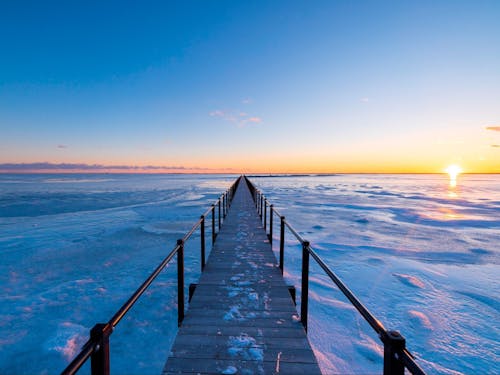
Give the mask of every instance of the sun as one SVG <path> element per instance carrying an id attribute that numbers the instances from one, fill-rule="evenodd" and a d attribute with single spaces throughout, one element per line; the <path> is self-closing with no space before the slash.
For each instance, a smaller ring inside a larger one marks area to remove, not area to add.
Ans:
<path id="1" fill-rule="evenodd" d="M 450 180 L 450 188 L 454 189 L 457 185 L 457 177 L 461 172 L 462 174 L 462 168 L 455 164 L 453 164 L 448 166 L 445 170 L 446 173 L 448 173 Z"/>
<path id="2" fill-rule="evenodd" d="M 451 180 L 456 180 L 457 176 L 461 173 L 462 173 L 462 168 L 459 166 L 455 164 L 451 164 L 453 165 L 449 165 L 445 170 L 446 174 L 447 172 Z"/>

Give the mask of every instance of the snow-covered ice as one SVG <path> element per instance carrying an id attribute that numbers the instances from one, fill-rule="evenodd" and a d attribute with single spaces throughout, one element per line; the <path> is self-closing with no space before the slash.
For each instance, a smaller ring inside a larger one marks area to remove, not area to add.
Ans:
<path id="1" fill-rule="evenodd" d="M 498 372 L 500 332 L 499 268 L 500 180 L 499 175 L 466 175 L 460 177 L 456 188 L 450 188 L 442 175 L 338 175 L 334 176 L 270 177 L 252 179 L 287 219 L 313 246 L 319 254 L 387 328 L 400 330 L 407 340 L 408 347 L 428 372 L 441 374 Z M 39 374 L 60 372 L 85 341 L 90 328 L 97 322 L 106 322 L 173 247 L 205 210 L 236 177 L 220 175 L 0 175 L 0 289 L 0 373 Z M 311 261 L 309 338 L 324 372 L 381 372 L 382 350 L 377 336 L 316 265 Z M 175 263 L 165 270 L 119 325 L 111 337 L 111 368 L 114 373 L 160 373 L 176 332 L 177 315 Z M 285 275 L 288 283 L 297 286 L 297 303 L 300 310 L 300 245 L 286 232 Z M 186 285 L 197 280 L 199 273 L 199 239 L 195 238 L 186 245 Z M 241 299 L 246 292 L 243 276 L 227 294 Z M 249 294 L 246 301 L 264 303 L 267 297 Z M 274 251 L 278 251 L 279 221 L 275 220 Z M 245 355 L 259 357 L 260 352 L 252 352 L 244 346 Z M 237 319 L 236 305 L 226 308 Z M 249 234 L 242 227 L 241 241 Z"/>
<path id="2" fill-rule="evenodd" d="M 276 177 L 254 178 L 254 182 L 275 206 L 312 246 L 334 271 L 388 329 L 397 329 L 406 337 L 408 348 L 417 356 L 422 367 L 430 373 L 447 374 L 466 373 L 497 373 L 500 353 L 499 247 L 500 239 L 500 175 L 465 175 L 460 177 L 456 188 L 451 187 L 444 175 L 338 175 L 311 177 Z M 368 325 L 312 260 L 311 269 L 308 335 L 324 373 L 352 373 L 381 372 L 383 352 L 379 340 Z M 298 310 L 300 307 L 300 269 L 301 247 L 287 230 L 285 257 L 285 278 L 297 287 Z M 278 252 L 279 229 L 274 229 L 274 250 Z"/>
<path id="3" fill-rule="evenodd" d="M 206 209 L 234 180 L 235 176 L 128 175 L 43 175 L 0 175 L 0 255 L 0 374 L 30 374 L 59 373 L 79 350 L 88 337 L 89 330 L 95 323 L 107 322 L 118 309 L 170 251 Z M 111 338 L 111 368 L 114 373 L 161 373 L 177 328 L 175 260 L 158 278 L 117 327 Z M 199 238 L 197 234 L 186 246 L 186 286 L 199 278 Z M 212 235 L 207 225 L 207 239 Z"/>

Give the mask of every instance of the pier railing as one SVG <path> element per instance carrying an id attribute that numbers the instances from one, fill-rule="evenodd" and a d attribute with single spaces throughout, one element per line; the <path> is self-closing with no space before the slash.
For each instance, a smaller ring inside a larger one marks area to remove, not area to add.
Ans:
<path id="1" fill-rule="evenodd" d="M 67 375 L 75 374 L 90 357 L 92 375 L 108 375 L 110 371 L 110 358 L 109 354 L 110 342 L 110 336 L 117 325 L 162 271 L 172 260 L 177 255 L 178 318 L 179 327 L 183 320 L 185 311 L 184 257 L 184 246 L 196 230 L 200 227 L 200 245 L 201 271 L 205 266 L 205 229 L 207 219 L 210 215 L 212 238 L 212 246 L 215 241 L 217 234 L 221 227 L 222 221 L 226 216 L 241 177 L 239 177 L 210 207 L 200 218 L 186 234 L 183 238 L 177 240 L 177 244 L 150 275 L 118 310 L 107 323 L 97 323 L 90 331 L 90 337 L 77 355 L 61 374 Z"/>
<path id="2" fill-rule="evenodd" d="M 387 330 L 381 322 L 368 310 L 354 294 L 328 266 L 314 250 L 309 241 L 305 240 L 276 208 L 268 200 L 262 192 L 245 176 L 245 180 L 253 197 L 257 211 L 262 220 L 266 234 L 269 228 L 268 237 L 272 246 L 273 238 L 273 217 L 277 216 L 280 221 L 279 266 L 283 274 L 284 268 L 285 227 L 290 231 L 302 246 L 301 294 L 300 319 L 307 333 L 308 312 L 309 270 L 310 257 L 313 258 L 331 280 L 364 318 L 377 334 L 384 346 L 384 360 L 383 371 L 384 375 L 403 375 L 406 367 L 413 375 L 425 375 L 425 373 L 415 361 L 413 355 L 406 347 L 406 339 L 396 330 Z"/>

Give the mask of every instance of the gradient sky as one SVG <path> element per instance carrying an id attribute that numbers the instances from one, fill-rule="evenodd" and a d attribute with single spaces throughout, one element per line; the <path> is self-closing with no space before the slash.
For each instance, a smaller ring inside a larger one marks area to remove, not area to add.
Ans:
<path id="1" fill-rule="evenodd" d="M 500 1 L 461 1 L 181 1 L 173 2 L 9 1 L 0 2 L 0 164 L 39 163 L 96 164 L 103 166 L 170 166 L 179 171 L 294 172 L 442 172 L 451 162 L 461 165 L 465 172 L 500 172 Z"/>

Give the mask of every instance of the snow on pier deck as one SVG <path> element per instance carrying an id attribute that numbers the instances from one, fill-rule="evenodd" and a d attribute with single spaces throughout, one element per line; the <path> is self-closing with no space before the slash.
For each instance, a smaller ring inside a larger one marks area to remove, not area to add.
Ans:
<path id="1" fill-rule="evenodd" d="M 236 191 L 231 208 L 221 229 L 172 348 L 162 374 L 280 374 L 321 374 L 320 370 L 276 261 L 266 234 L 257 214 L 247 185 L 242 179 Z"/>

